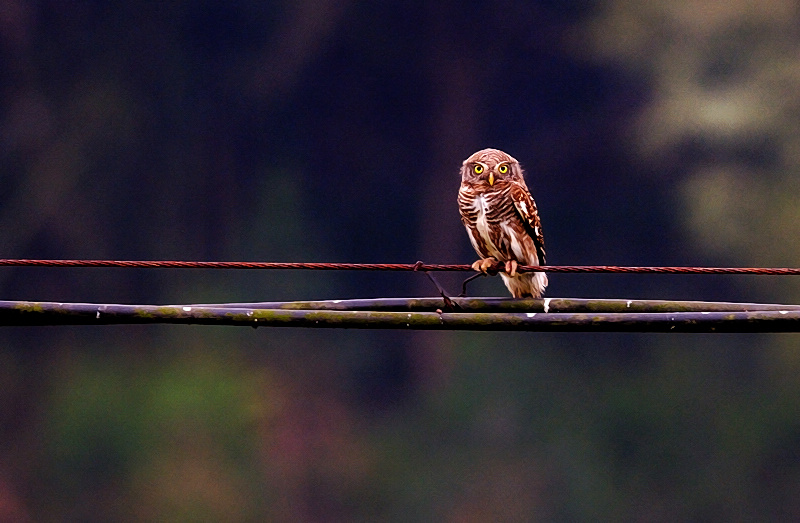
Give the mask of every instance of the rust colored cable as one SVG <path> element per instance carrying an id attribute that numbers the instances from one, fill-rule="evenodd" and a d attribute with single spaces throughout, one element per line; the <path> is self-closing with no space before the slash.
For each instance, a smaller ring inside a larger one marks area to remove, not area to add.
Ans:
<path id="1" fill-rule="evenodd" d="M 295 269 L 318 270 L 364 270 L 387 271 L 457 271 L 468 272 L 473 270 L 470 265 L 453 264 L 397 263 L 335 263 L 313 262 L 258 262 L 236 261 L 178 261 L 126 260 L 51 260 L 29 259 L 0 259 L 0 266 L 53 267 L 161 268 L 237 269 Z M 739 274 L 762 275 L 800 275 L 800 268 L 719 267 L 679 267 L 625 266 L 565 266 L 519 266 L 518 272 L 544 271 L 554 273 L 633 273 L 678 274 Z"/>

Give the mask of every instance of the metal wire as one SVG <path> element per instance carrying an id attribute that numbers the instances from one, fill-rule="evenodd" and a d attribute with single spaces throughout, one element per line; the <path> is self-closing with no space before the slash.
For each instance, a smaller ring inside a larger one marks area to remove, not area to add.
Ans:
<path id="1" fill-rule="evenodd" d="M 51 260 L 29 259 L 0 259 L 0 266 L 55 267 L 79 267 L 193 269 L 293 269 L 316 270 L 362 270 L 385 271 L 453 271 L 468 272 L 473 270 L 470 265 L 453 264 L 399 263 L 335 263 L 313 262 L 262 262 L 228 261 L 102 260 Z M 664 267 L 642 266 L 586 266 L 565 265 L 561 266 L 519 266 L 517 272 L 531 272 L 544 271 L 554 273 L 639 273 L 662 274 L 738 274 L 761 275 L 800 275 L 800 268 L 726 267 L 692 267 L 670 266 Z"/>

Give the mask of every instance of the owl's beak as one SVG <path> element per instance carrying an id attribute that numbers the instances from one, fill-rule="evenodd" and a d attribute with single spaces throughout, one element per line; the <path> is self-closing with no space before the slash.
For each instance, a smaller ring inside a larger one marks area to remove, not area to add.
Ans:
<path id="1" fill-rule="evenodd" d="M 490 186 L 493 186 L 494 180 L 494 176 L 492 172 L 490 172 L 489 175 L 488 181 Z"/>

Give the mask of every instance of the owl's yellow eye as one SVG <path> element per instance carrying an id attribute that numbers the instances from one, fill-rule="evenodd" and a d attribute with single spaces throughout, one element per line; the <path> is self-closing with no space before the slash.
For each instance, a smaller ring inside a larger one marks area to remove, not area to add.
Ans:
<path id="1" fill-rule="evenodd" d="M 483 165 L 479 164 L 475 164 L 473 168 L 473 172 L 476 174 L 480 174 L 483 173 L 484 169 Z"/>
<path id="2" fill-rule="evenodd" d="M 498 172 L 502 174 L 506 174 L 507 173 L 509 169 L 507 164 L 502 164 L 498 166 Z"/>

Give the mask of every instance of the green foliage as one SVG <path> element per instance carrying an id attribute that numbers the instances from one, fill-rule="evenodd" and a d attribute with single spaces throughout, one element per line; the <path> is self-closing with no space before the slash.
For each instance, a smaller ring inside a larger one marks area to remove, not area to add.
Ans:
<path id="1" fill-rule="evenodd" d="M 796 4 L 777 0 L 754 4 L 743 2 L 720 5 L 673 0 L 651 4 L 622 1 L 601 2 L 597 16 L 587 24 L 588 31 L 583 34 L 593 43 L 594 57 L 643 73 L 652 84 L 652 100 L 634 122 L 630 143 L 638 153 L 638 160 L 664 174 L 680 170 L 679 192 L 672 197 L 678 218 L 697 251 L 722 264 L 763 266 L 776 265 L 796 266 L 800 255 L 798 237 L 798 173 L 800 169 L 800 121 L 798 117 L 800 60 L 796 51 L 800 43 L 795 23 L 798 14 Z M 800 289 L 792 279 L 759 281 L 753 288 L 785 300 L 797 301 Z"/>
<path id="2" fill-rule="evenodd" d="M 109 510 L 121 517 L 194 519 L 209 516 L 241 518 L 263 511 L 256 482 L 258 468 L 252 458 L 258 447 L 258 429 L 275 409 L 266 373 L 249 371 L 238 353 L 224 352 L 208 347 L 201 353 L 184 351 L 176 347 L 172 354 L 159 357 L 154 361 L 135 360 L 120 355 L 99 359 L 83 355 L 72 359 L 53 382 L 51 396 L 43 413 L 46 448 L 41 473 L 62 501 L 87 518 L 91 505 L 83 505 L 81 500 L 97 494 L 108 496 Z M 53 499 L 41 498 L 45 508 Z"/>

